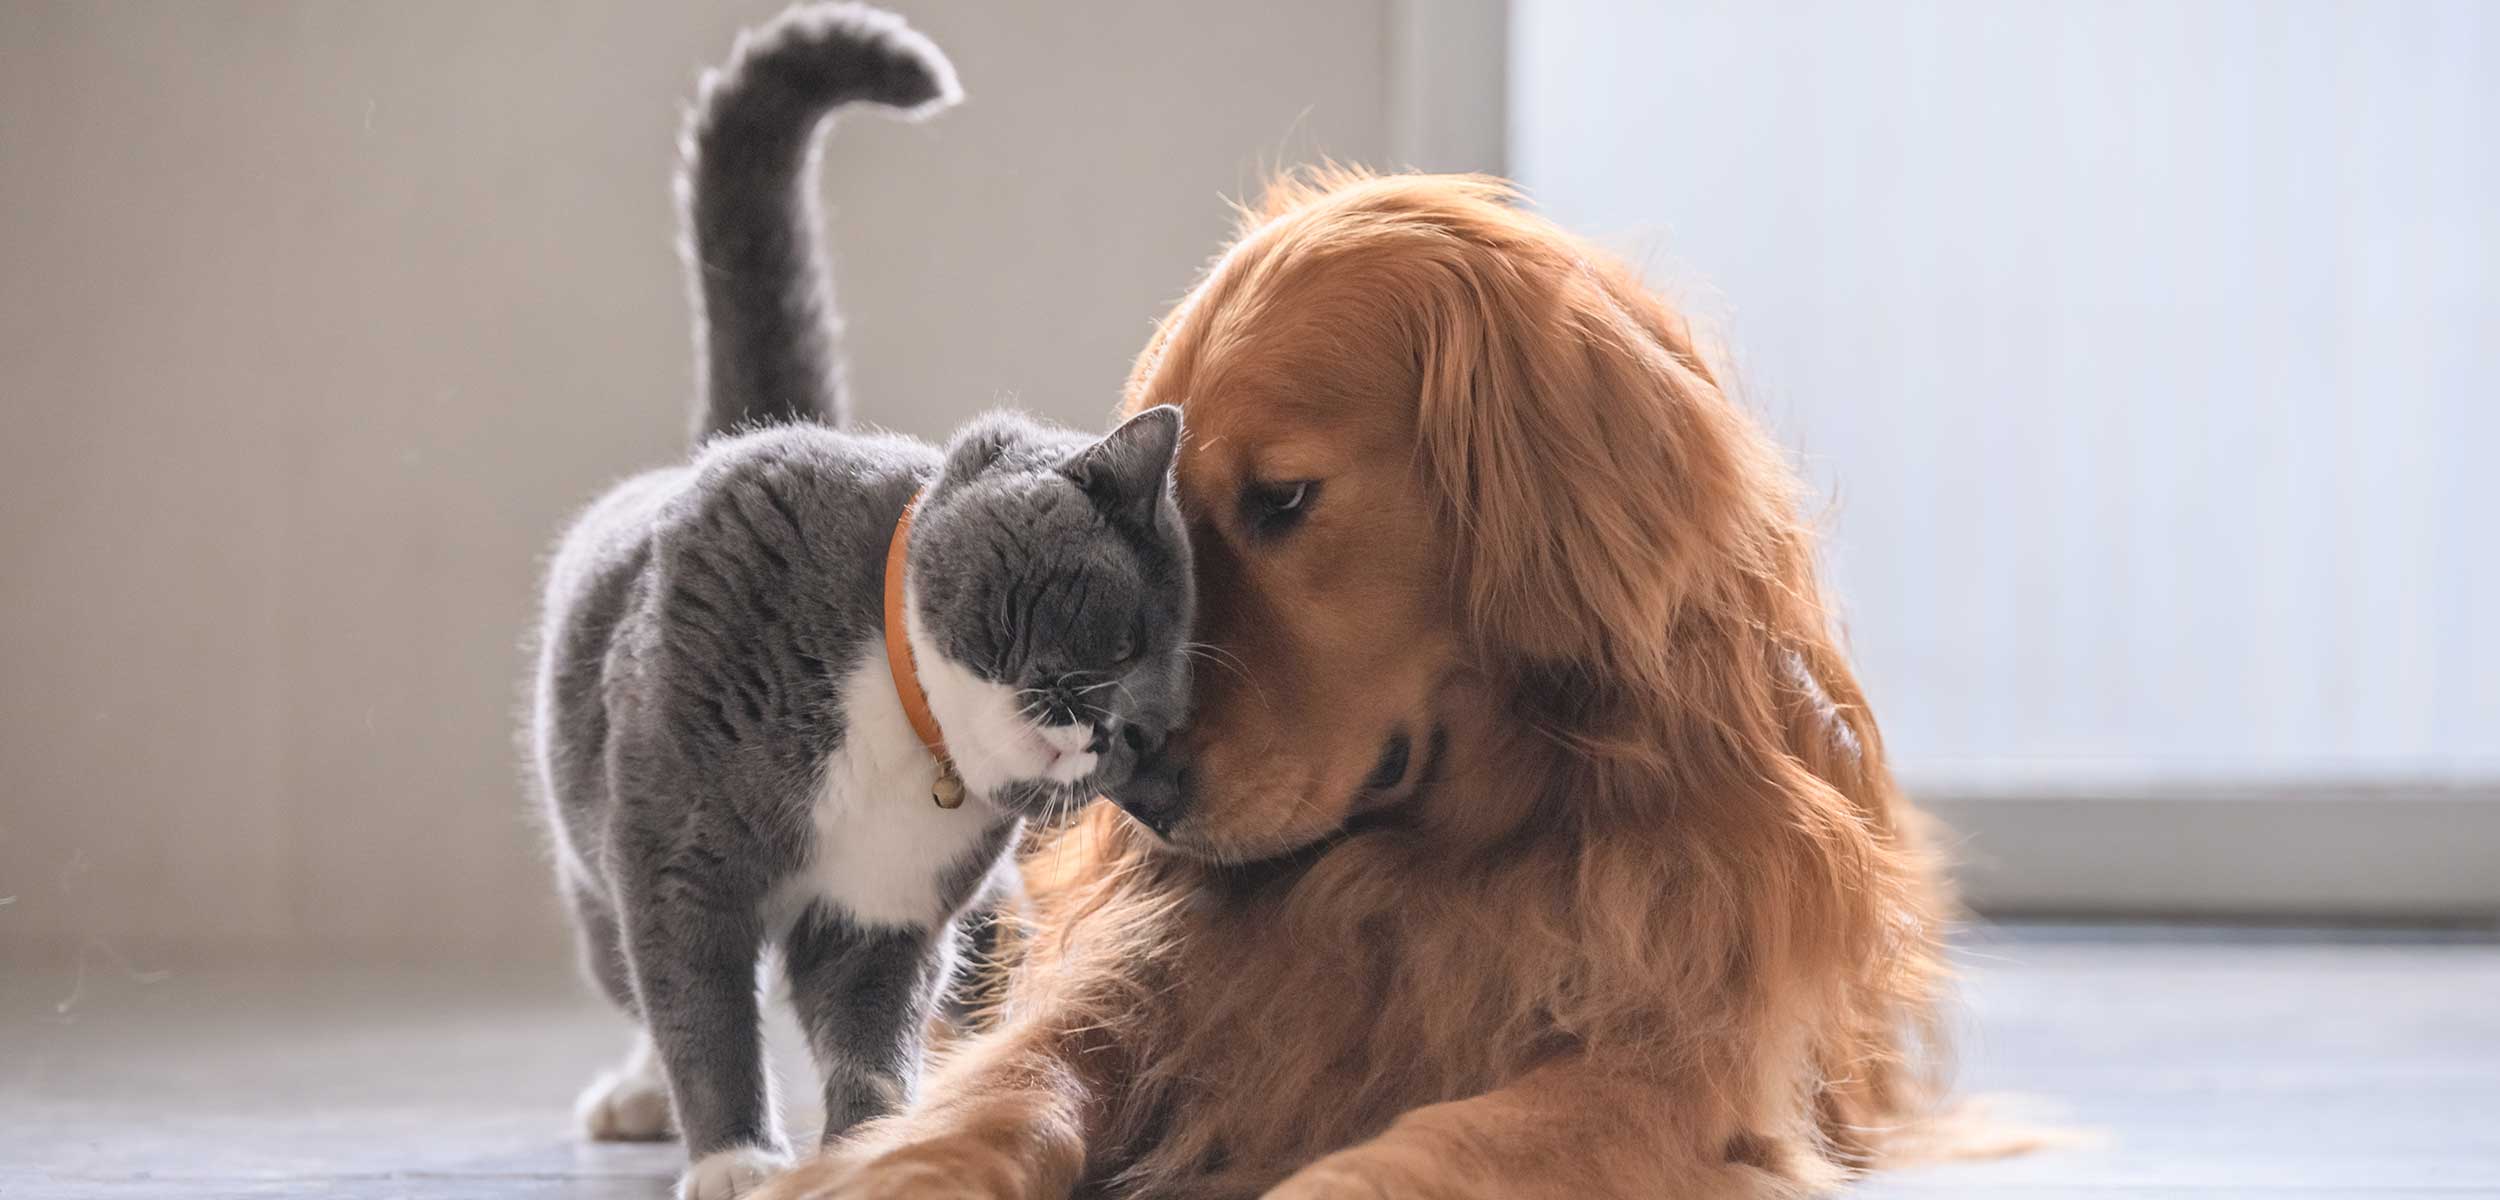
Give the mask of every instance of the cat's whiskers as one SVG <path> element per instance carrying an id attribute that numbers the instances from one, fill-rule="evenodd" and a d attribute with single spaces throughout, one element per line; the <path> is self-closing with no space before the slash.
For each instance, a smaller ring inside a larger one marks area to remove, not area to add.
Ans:
<path id="1" fill-rule="evenodd" d="M 1246 667 L 1237 654 L 1211 643 L 1195 641 L 1184 641 L 1181 647 L 1185 652 L 1223 665 L 1247 677 Z"/>
<path id="2" fill-rule="evenodd" d="M 1262 706 L 1273 707 L 1264 689 L 1259 682 L 1246 668 L 1234 653 L 1212 644 L 1192 641 L 1182 643 L 1183 652 L 1195 658 L 1226 668 L 1248 685 Z"/>

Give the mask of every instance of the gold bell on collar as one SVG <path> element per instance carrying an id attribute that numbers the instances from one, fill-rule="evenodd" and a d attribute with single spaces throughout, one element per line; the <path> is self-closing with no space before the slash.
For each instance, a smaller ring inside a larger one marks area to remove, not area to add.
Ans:
<path id="1" fill-rule="evenodd" d="M 938 808 L 949 810 L 958 808 L 964 800 L 966 789 L 963 781 L 950 763 L 944 763 L 932 786 L 932 799 Z"/>

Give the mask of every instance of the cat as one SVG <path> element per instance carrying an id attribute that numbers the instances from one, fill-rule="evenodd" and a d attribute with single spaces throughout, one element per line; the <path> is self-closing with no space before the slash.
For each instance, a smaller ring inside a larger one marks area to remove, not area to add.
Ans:
<path id="1" fill-rule="evenodd" d="M 582 1094 L 581 1118 L 593 1138 L 685 1138 L 681 1197 L 718 1200 L 744 1193 L 786 1160 L 760 1051 L 758 960 L 775 948 L 825 1089 L 826 1139 L 906 1103 L 915 1090 L 924 1029 L 953 976 L 961 917 L 985 890 L 1013 890 L 1012 848 L 1023 821 L 1064 813 L 1120 779 L 1169 735 L 1188 704 L 1191 554 L 1170 486 L 1181 421 L 1170 407 L 1143 413 L 1096 439 L 1006 412 L 975 420 L 941 448 L 898 436 L 847 431 L 831 296 L 813 192 L 817 145 L 834 109 L 856 102 L 923 117 L 957 98 L 952 68 L 937 47 L 889 14 L 848 4 L 801 6 L 740 37 L 727 65 L 706 77 L 687 127 L 679 185 L 704 399 L 692 462 L 631 477 L 592 504 L 563 535 L 547 573 L 530 735 L 537 781 L 588 975 L 644 1029 L 631 1055 Z"/>

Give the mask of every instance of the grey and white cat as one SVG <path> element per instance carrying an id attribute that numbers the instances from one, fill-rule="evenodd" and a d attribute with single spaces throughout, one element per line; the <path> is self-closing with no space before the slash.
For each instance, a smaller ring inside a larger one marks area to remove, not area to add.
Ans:
<path id="1" fill-rule="evenodd" d="M 830 296 L 813 197 L 817 136 L 834 108 L 859 101 L 922 116 L 956 97 L 952 68 L 934 46 L 890 15 L 850 4 L 796 8 L 740 39 L 727 66 L 707 77 L 688 127 L 680 189 L 706 386 L 694 460 L 631 478 L 594 503 L 561 539 L 547 579 L 531 737 L 558 865 L 590 975 L 647 1032 L 627 1062 L 584 1092 L 581 1115 L 594 1138 L 684 1136 L 691 1161 L 679 1194 L 713 1200 L 745 1192 L 785 1159 L 760 1050 L 758 959 L 774 946 L 823 1081 L 828 1137 L 906 1102 L 916 1083 L 924 1029 L 953 974 L 957 923 L 979 894 L 1011 881 L 1019 821 L 1079 803 L 1121 776 L 1179 720 L 1186 704 L 1190 555 L 1168 482 L 1180 430 L 1176 410 L 1155 409 L 1097 440 L 1001 413 L 974 422 L 942 449 L 901 437 L 845 432 Z M 909 725 L 885 651 L 884 561 L 899 518 L 917 495 L 903 566 L 907 635 L 921 685 L 971 800 L 950 810 L 931 800 L 939 764 Z"/>

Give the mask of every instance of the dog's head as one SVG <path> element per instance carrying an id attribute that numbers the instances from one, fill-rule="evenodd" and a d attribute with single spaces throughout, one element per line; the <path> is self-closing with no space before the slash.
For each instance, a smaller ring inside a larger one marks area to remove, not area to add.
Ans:
<path id="1" fill-rule="evenodd" d="M 1484 820 L 1440 780 L 1497 777 L 1520 728 L 1568 738 L 1603 735 L 1580 724 L 1616 696 L 1673 690 L 1670 643 L 1681 618 L 1749 577 L 1786 519 L 1785 471 L 1715 385 L 1678 320 L 1616 265 L 1479 178 L 1338 176 L 1282 183 L 1144 351 L 1130 379 L 1128 406 L 1181 405 L 1189 427 L 1176 472 L 1181 506 L 1195 539 L 1201 615 L 1198 705 L 1167 757 L 1114 799 L 1182 850 L 1227 861 L 1262 858 L 1308 845 L 1376 811 L 1442 823 Z"/>

